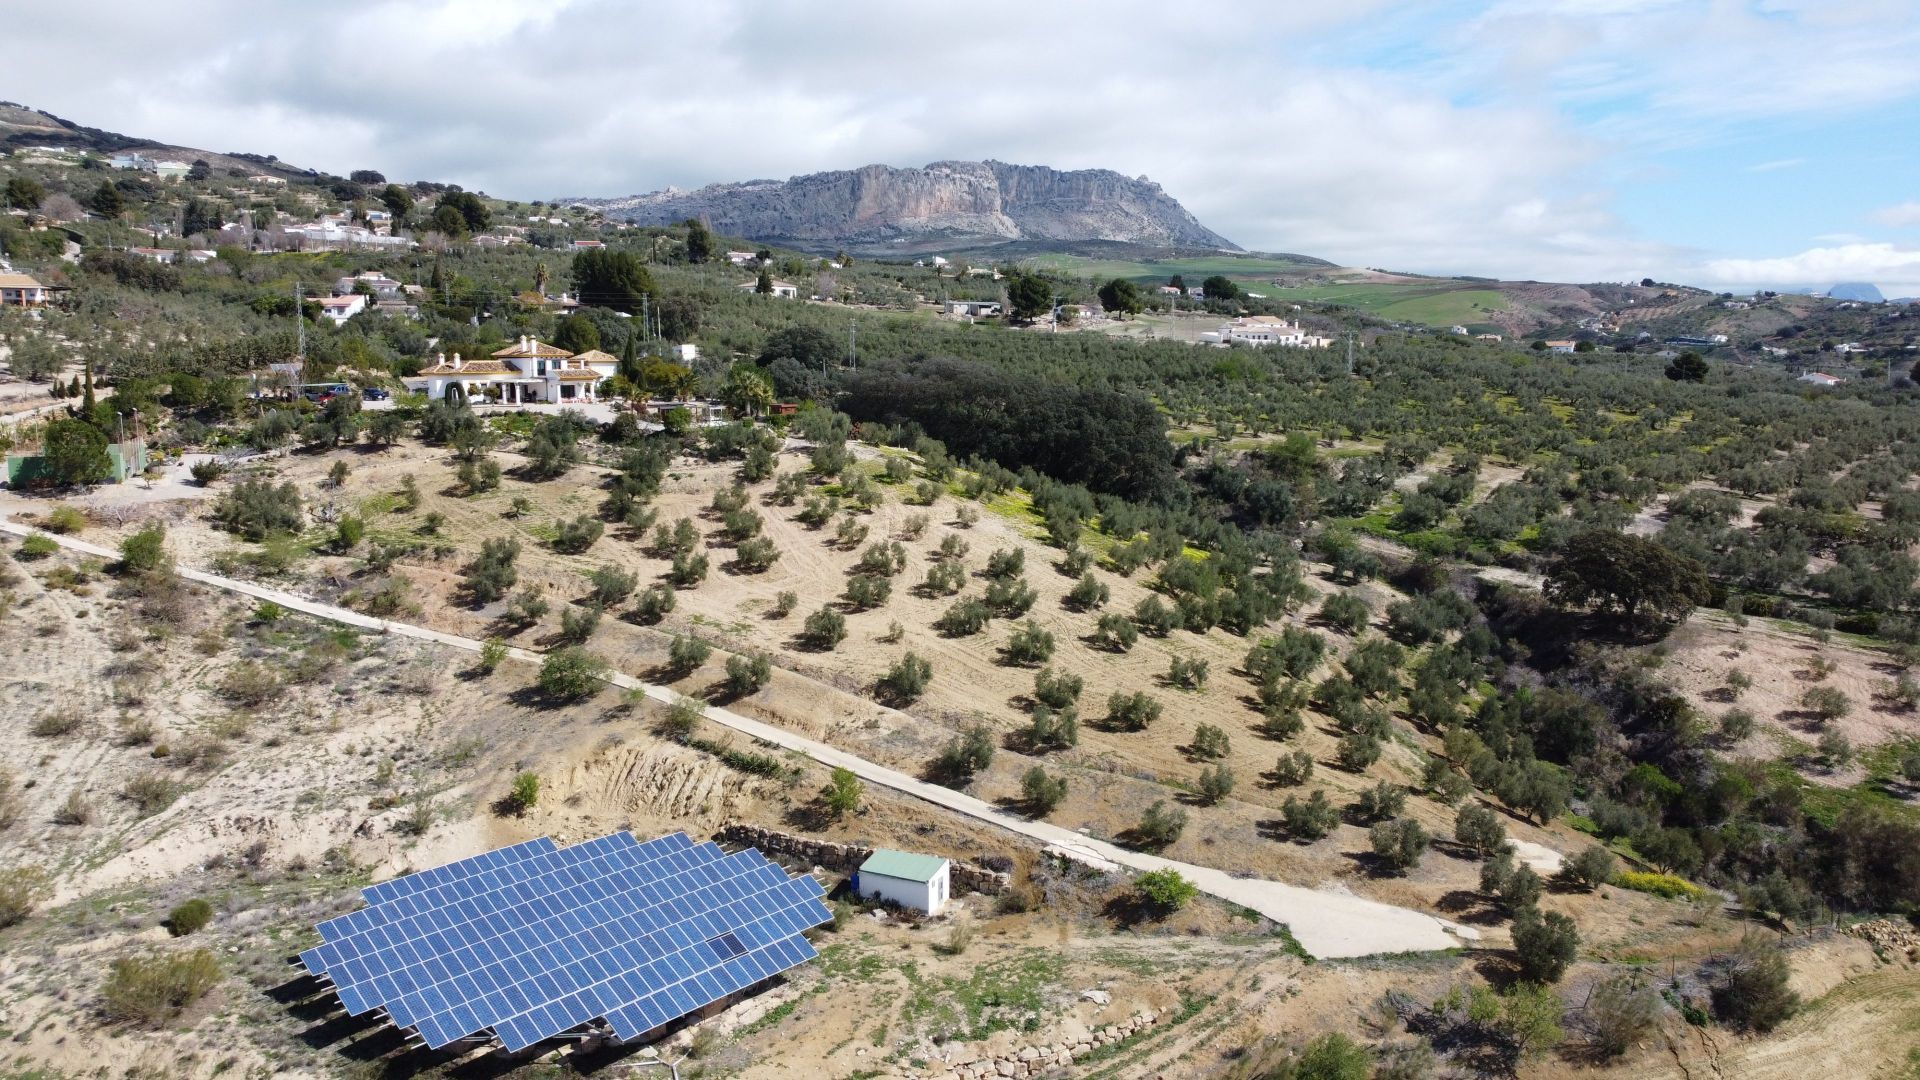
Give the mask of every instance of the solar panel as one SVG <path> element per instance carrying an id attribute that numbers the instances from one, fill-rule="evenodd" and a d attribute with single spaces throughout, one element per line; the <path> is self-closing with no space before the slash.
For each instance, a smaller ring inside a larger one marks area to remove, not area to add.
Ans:
<path id="1" fill-rule="evenodd" d="M 510 1050 L 519 1050 L 594 1020 L 603 1020 L 622 1040 L 635 1037 L 816 956 L 802 932 L 831 921 L 820 886 L 809 877 L 791 877 L 752 848 L 732 854 L 677 832 L 643 843 L 624 831 L 561 849 L 546 837 L 398 878 L 362 890 L 369 906 L 317 926 L 323 941 L 299 957 L 310 972 L 328 977 L 350 1015 L 383 1008 L 396 1025 L 412 1028 L 434 1049 L 489 1029 Z"/>

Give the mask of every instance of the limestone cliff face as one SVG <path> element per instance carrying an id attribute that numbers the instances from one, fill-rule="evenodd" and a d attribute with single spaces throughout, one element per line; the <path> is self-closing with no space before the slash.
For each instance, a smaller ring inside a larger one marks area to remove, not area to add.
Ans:
<path id="1" fill-rule="evenodd" d="M 722 234 L 806 248 L 842 246 L 858 250 L 916 248 L 1019 240 L 1108 241 L 1239 250 L 1234 244 L 1207 229 L 1155 183 L 1105 170 L 1058 171 L 1051 168 L 988 162 L 936 162 L 923 168 L 895 168 L 881 165 L 795 177 L 787 181 L 763 180 L 714 185 L 686 193 L 675 189 L 623 198 L 571 200 L 641 224 L 667 224 L 698 217 Z"/>

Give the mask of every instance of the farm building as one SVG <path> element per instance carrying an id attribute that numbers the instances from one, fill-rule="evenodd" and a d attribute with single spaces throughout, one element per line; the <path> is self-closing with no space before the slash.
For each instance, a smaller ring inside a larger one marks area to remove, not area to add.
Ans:
<path id="1" fill-rule="evenodd" d="M 878 848 L 862 863 L 854 879 L 855 891 L 860 895 L 937 915 L 951 895 L 949 860 L 940 857 Z"/>

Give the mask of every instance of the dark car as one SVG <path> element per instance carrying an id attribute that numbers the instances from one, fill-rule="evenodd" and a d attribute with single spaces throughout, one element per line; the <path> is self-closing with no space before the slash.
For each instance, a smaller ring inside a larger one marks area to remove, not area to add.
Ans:
<path id="1" fill-rule="evenodd" d="M 363 399 L 369 401 L 382 401 L 390 399 L 392 393 L 387 389 L 376 387 L 367 387 L 362 390 Z"/>

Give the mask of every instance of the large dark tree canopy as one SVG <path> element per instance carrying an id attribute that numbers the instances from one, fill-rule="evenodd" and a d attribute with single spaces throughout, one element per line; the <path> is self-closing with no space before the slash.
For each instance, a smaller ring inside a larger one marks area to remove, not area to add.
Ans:
<path id="1" fill-rule="evenodd" d="M 858 420 L 916 424 L 959 456 L 977 455 L 1016 469 L 1024 467 L 1095 490 L 1142 500 L 1161 500 L 1176 488 L 1176 476 L 1163 418 L 1147 400 L 1118 392 L 1070 386 L 1012 374 L 1004 369 L 950 360 L 919 360 L 857 372 L 848 377 L 840 408 Z"/>
<path id="2" fill-rule="evenodd" d="M 641 310 L 642 298 L 655 292 L 653 280 L 638 256 L 631 252 L 600 249 L 590 249 L 575 254 L 572 266 L 572 275 L 582 303 L 634 314 Z"/>
<path id="3" fill-rule="evenodd" d="M 1571 538 L 1546 575 L 1544 590 L 1549 599 L 1562 606 L 1590 607 L 1635 617 L 1649 611 L 1677 621 L 1685 618 L 1697 606 L 1711 600 L 1711 587 L 1703 567 L 1696 560 L 1676 553 L 1649 539 L 1607 530 L 1591 530 Z"/>

